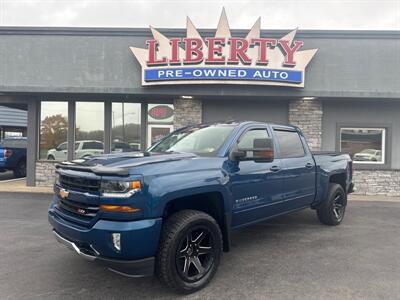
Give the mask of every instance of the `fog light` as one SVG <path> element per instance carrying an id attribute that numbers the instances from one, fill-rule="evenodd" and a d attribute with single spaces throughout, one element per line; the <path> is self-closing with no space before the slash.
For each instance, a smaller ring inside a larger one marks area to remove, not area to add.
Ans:
<path id="1" fill-rule="evenodd" d="M 112 233 L 112 239 L 113 245 L 119 252 L 121 249 L 121 239 L 120 241 L 121 234 L 119 233 Z"/>

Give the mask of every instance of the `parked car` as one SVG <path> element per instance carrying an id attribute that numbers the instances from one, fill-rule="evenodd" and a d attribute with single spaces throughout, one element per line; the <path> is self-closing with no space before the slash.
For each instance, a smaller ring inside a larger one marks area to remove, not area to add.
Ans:
<path id="1" fill-rule="evenodd" d="M 129 143 L 130 147 L 131 147 L 132 151 L 140 151 L 140 143 L 139 143 L 131 142 L 133 143 Z"/>
<path id="2" fill-rule="evenodd" d="M 26 137 L 11 137 L 3 139 L 0 143 L 0 172 L 4 172 L 8 170 L 13 171 L 15 177 L 19 178 L 24 176 L 25 178 L 26 174 L 27 141 Z"/>
<path id="3" fill-rule="evenodd" d="M 222 251 L 229 251 L 231 247 L 231 231 L 277 216 L 308 208 L 316 210 L 319 219 L 324 225 L 338 225 L 343 221 L 347 202 L 347 194 L 353 191 L 352 174 L 352 162 L 349 155 L 335 152 L 311 153 L 302 132 L 296 127 L 253 122 L 240 122 L 193 126 L 175 131 L 150 148 L 144 153 L 125 153 L 105 155 L 82 161 L 57 164 L 54 200 L 48 209 L 48 217 L 56 239 L 87 260 L 98 261 L 117 273 L 130 276 L 141 276 L 156 273 L 162 283 L 182 293 L 190 293 L 205 287 L 214 276 L 220 263 Z"/>
<path id="4" fill-rule="evenodd" d="M 353 156 L 354 161 L 373 161 L 378 162 L 382 161 L 382 152 L 381 150 L 371 149 L 365 149 L 358 153 L 355 153 L 354 158 Z"/>
<path id="5" fill-rule="evenodd" d="M 114 141 L 111 146 L 111 152 L 114 153 L 122 152 L 126 152 L 135 151 L 131 148 L 130 144 L 123 142 L 118 141 Z"/>
<path id="6" fill-rule="evenodd" d="M 101 141 L 91 140 L 84 140 L 80 141 L 75 141 L 75 158 L 86 158 L 103 153 L 104 146 Z M 60 144 L 60 145 L 53 149 L 48 150 L 47 157 L 48 160 L 53 160 L 62 161 L 67 160 L 67 142 L 65 142 Z"/>

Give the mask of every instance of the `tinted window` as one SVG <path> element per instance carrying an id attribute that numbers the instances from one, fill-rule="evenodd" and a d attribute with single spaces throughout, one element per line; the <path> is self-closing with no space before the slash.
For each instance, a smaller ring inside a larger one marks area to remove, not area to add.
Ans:
<path id="1" fill-rule="evenodd" d="M 126 150 L 130 149 L 130 148 L 129 144 L 118 142 L 112 144 L 112 149 L 122 149 Z"/>
<path id="2" fill-rule="evenodd" d="M 76 141 L 91 140 L 99 141 L 103 142 L 104 138 L 104 102 L 91 102 L 76 102 L 76 114 L 75 131 Z M 116 114 L 115 117 L 119 117 Z"/>
<path id="3" fill-rule="evenodd" d="M 40 107 L 40 130 L 39 153 L 39 159 L 47 159 L 51 152 L 51 150 L 56 148 L 58 149 L 59 145 L 67 141 L 68 125 L 68 102 L 64 101 L 42 101 Z M 66 148 L 62 150 L 68 150 Z"/>
<path id="4" fill-rule="evenodd" d="M 123 143 L 127 145 L 131 143 L 135 143 L 140 145 L 141 137 L 141 103 L 134 103 L 112 102 L 112 121 L 111 140 L 115 143 L 115 147 L 110 150 L 114 151 L 115 149 L 120 150 L 129 150 L 129 146 L 124 146 Z"/>
<path id="5" fill-rule="evenodd" d="M 59 145 L 58 148 L 59 151 L 66 150 L 67 150 L 67 143 L 63 143 Z"/>
<path id="6" fill-rule="evenodd" d="M 82 149 L 103 149 L 103 144 L 98 142 L 85 142 L 83 145 Z"/>
<path id="7" fill-rule="evenodd" d="M 349 153 L 356 164 L 385 164 L 385 150 L 386 128 L 353 128 L 340 128 L 340 150 Z"/>
<path id="8" fill-rule="evenodd" d="M 286 158 L 301 157 L 305 154 L 303 146 L 300 138 L 297 132 L 291 131 L 287 131 L 275 130 L 275 135 L 276 133 L 278 143 L 280 147 L 281 158 Z"/>
<path id="9" fill-rule="evenodd" d="M 254 140 L 257 139 L 266 139 L 270 136 L 268 136 L 268 132 L 264 129 L 254 129 L 256 130 L 251 130 L 242 135 L 238 144 L 238 148 L 241 149 L 247 149 L 254 148 Z"/>

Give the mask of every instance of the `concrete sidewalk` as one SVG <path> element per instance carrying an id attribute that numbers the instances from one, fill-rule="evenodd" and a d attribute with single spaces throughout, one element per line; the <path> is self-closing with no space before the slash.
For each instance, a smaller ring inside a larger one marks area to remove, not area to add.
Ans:
<path id="1" fill-rule="evenodd" d="M 24 178 L 21 178 L 17 179 L 12 179 L 8 180 L 0 181 L 0 192 L 7 192 L 26 193 L 53 193 L 53 191 L 52 187 L 28 187 L 26 184 L 26 179 Z"/>
<path id="2" fill-rule="evenodd" d="M 14 179 L 10 180 L 0 181 L 0 192 L 7 192 L 28 193 L 45 193 L 49 194 L 53 193 L 52 187 L 30 187 L 26 186 L 26 178 L 20 179 Z M 400 202 L 400 197 L 391 197 L 380 195 L 363 195 L 351 194 L 348 199 L 351 201 L 368 201 L 377 202 L 375 201 L 382 202 L 382 201 L 389 202 Z"/>

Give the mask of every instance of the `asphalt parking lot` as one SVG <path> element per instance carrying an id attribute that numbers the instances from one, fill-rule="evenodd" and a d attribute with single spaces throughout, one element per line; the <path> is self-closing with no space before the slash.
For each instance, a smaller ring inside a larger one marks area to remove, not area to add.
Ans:
<path id="1" fill-rule="evenodd" d="M 234 233 L 232 251 L 224 255 L 217 275 L 208 287 L 198 293 L 185 297 L 192 299 L 400 299 L 400 202 L 372 202 L 350 201 L 344 223 L 338 227 L 327 227 L 319 224 L 313 211 L 304 211 L 253 226 Z M 0 246 L 0 299 L 160 299 L 178 297 L 161 286 L 155 278 L 131 279 L 109 272 L 98 265 L 82 260 L 53 239 L 47 220 L 46 209 L 50 201 L 51 195 L 35 194 L 0 193 Z"/>

